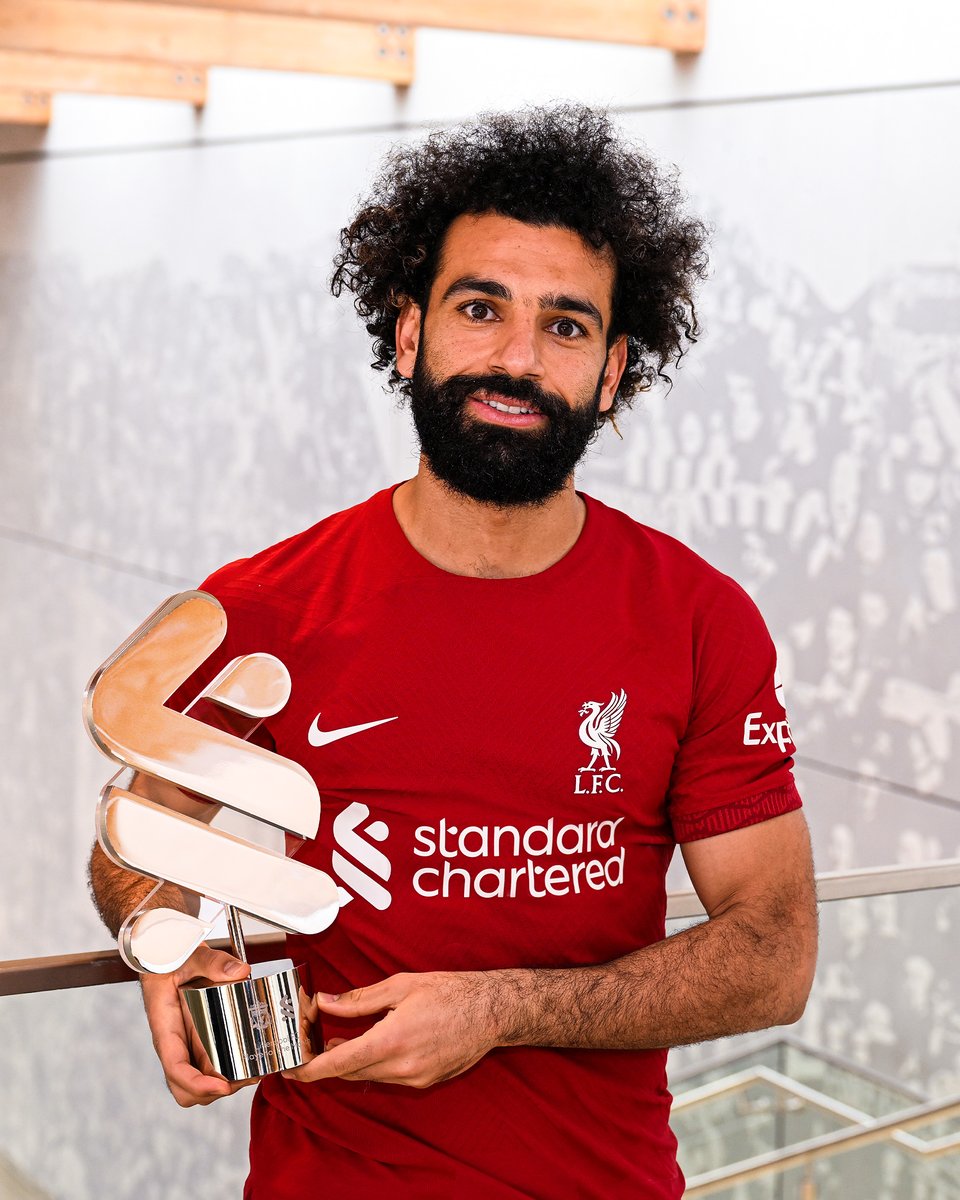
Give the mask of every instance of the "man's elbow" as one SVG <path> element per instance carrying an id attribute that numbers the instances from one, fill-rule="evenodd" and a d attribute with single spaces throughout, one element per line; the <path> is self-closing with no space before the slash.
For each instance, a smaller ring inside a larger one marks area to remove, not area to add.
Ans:
<path id="1" fill-rule="evenodd" d="M 804 1014 L 810 989 L 809 987 L 790 998 L 789 1002 L 784 1008 L 782 1015 L 776 1023 L 778 1025 L 792 1025 L 799 1021 Z"/>
<path id="2" fill-rule="evenodd" d="M 784 972 L 781 993 L 782 1007 L 781 1018 L 776 1024 L 788 1025 L 796 1023 L 803 1016 L 815 977 L 817 957 L 817 931 L 815 926 L 802 940 L 801 945 L 796 948 L 789 970 Z"/>

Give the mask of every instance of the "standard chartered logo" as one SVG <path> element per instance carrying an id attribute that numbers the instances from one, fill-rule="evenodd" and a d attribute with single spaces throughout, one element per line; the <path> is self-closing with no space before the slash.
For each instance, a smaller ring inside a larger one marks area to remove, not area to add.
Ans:
<path id="1" fill-rule="evenodd" d="M 435 860 L 414 872 L 413 888 L 422 897 L 499 899 L 503 898 L 561 896 L 622 885 L 624 875 L 625 847 L 617 843 L 623 817 L 557 825 L 555 818 L 524 828 L 512 825 L 472 825 L 459 827 L 443 819 L 436 825 L 422 825 L 416 829 L 414 855 Z"/>
<path id="2" fill-rule="evenodd" d="M 390 891 L 382 884 L 390 880 L 392 867 L 388 857 L 370 841 L 385 842 L 389 834 L 388 826 L 381 820 L 372 821 L 360 832 L 360 828 L 371 816 L 368 805 L 354 801 L 338 814 L 333 823 L 333 833 L 336 844 L 356 862 L 349 859 L 337 849 L 332 852 L 332 868 L 343 885 L 339 889 L 341 907 L 358 895 L 379 911 L 383 911 L 390 906 L 392 899 Z"/>
<path id="3" fill-rule="evenodd" d="M 495 899 L 560 897 L 620 886 L 624 882 L 625 848 L 621 843 L 623 817 L 562 824 L 552 817 L 545 822 L 527 826 L 505 825 L 455 825 L 443 818 L 435 825 L 420 825 L 414 832 L 414 857 L 430 860 L 413 871 L 413 892 L 427 899 Z M 372 820 L 369 806 L 355 801 L 339 813 L 332 825 L 337 848 L 332 853 L 332 869 L 338 879 L 341 907 L 360 897 L 380 912 L 390 908 L 393 867 L 380 845 L 387 841 L 390 829 L 382 819 Z"/>

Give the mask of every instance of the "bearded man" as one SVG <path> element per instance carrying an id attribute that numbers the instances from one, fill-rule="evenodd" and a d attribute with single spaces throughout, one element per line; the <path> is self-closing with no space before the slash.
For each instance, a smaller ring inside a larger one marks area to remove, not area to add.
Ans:
<path id="1" fill-rule="evenodd" d="M 249 1200 L 325 1195 L 457 1200 L 631 1196 L 675 1200 L 684 1191 L 669 1122 L 665 1048 L 797 1020 L 812 982 L 817 923 L 808 836 L 791 774 L 789 729 L 775 686 L 775 651 L 757 610 L 739 587 L 677 542 L 574 490 L 573 470 L 600 428 L 677 362 L 698 331 L 692 295 L 705 270 L 703 225 L 686 215 L 675 183 L 591 109 L 559 107 L 487 118 L 392 152 L 364 208 L 342 235 L 332 288 L 350 291 L 374 341 L 374 363 L 409 400 L 422 451 L 416 476 L 249 559 L 224 567 L 203 584 L 227 609 L 228 637 L 204 675 L 243 652 L 270 651 L 288 665 L 294 690 L 286 710 L 265 724 L 272 748 L 308 768 L 325 799 L 322 832 L 299 856 L 327 871 L 337 850 L 345 902 L 333 927 L 290 948 L 305 970 L 324 1050 L 299 1069 L 263 1080 L 253 1104 Z M 229 956 L 203 947 L 176 975 L 143 979 L 147 1013 L 170 1088 L 180 1104 L 210 1103 L 239 1087 L 191 1064 L 176 986 L 197 974 L 227 982 L 248 970 Z M 709 918 L 665 940 L 665 871 L 677 843 Z M 143 893 L 95 850 L 91 874 L 104 919 L 115 930 Z M 337 848 L 331 825 L 340 816 L 354 835 Z M 778 737 L 753 737 L 765 723 Z"/>

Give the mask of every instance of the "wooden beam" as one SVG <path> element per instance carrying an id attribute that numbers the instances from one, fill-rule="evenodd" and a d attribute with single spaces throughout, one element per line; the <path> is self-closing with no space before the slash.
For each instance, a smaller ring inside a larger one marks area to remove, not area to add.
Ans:
<path id="1" fill-rule="evenodd" d="M 45 93 L 4 86 L 0 86 L 0 124 L 48 125 L 50 119 L 50 95 Z"/>
<path id="2" fill-rule="evenodd" d="M 206 99 L 207 82 L 205 68 L 183 64 L 177 65 L 18 51 L 0 49 L 0 77 L 5 87 L 56 92 L 80 92 L 183 100 L 201 107 Z"/>
<path id="3" fill-rule="evenodd" d="M 413 80 L 413 37 L 410 28 L 399 30 L 392 25 L 247 11 L 231 11 L 213 6 L 186 6 L 149 3 L 144 0 L 0 0 L 0 47 L 11 50 L 139 60 L 177 64 L 184 63 L 326 73 L 380 79 L 408 85 Z"/>
<path id="4" fill-rule="evenodd" d="M 482 0 L 482 4 L 463 0 L 147 0 L 157 6 L 191 4 L 196 7 L 326 18 L 378 21 L 399 26 L 420 26 L 658 46 L 678 52 L 699 52 L 705 45 L 707 0 Z"/>

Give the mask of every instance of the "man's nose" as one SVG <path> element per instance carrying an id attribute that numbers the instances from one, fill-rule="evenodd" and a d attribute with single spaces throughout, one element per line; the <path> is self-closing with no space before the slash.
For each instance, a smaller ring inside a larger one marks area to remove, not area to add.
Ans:
<path id="1" fill-rule="evenodd" d="M 539 377 L 543 374 L 538 333 L 536 321 L 520 318 L 502 323 L 499 335 L 490 353 L 489 366 L 492 374 L 502 373 L 515 377 Z"/>

